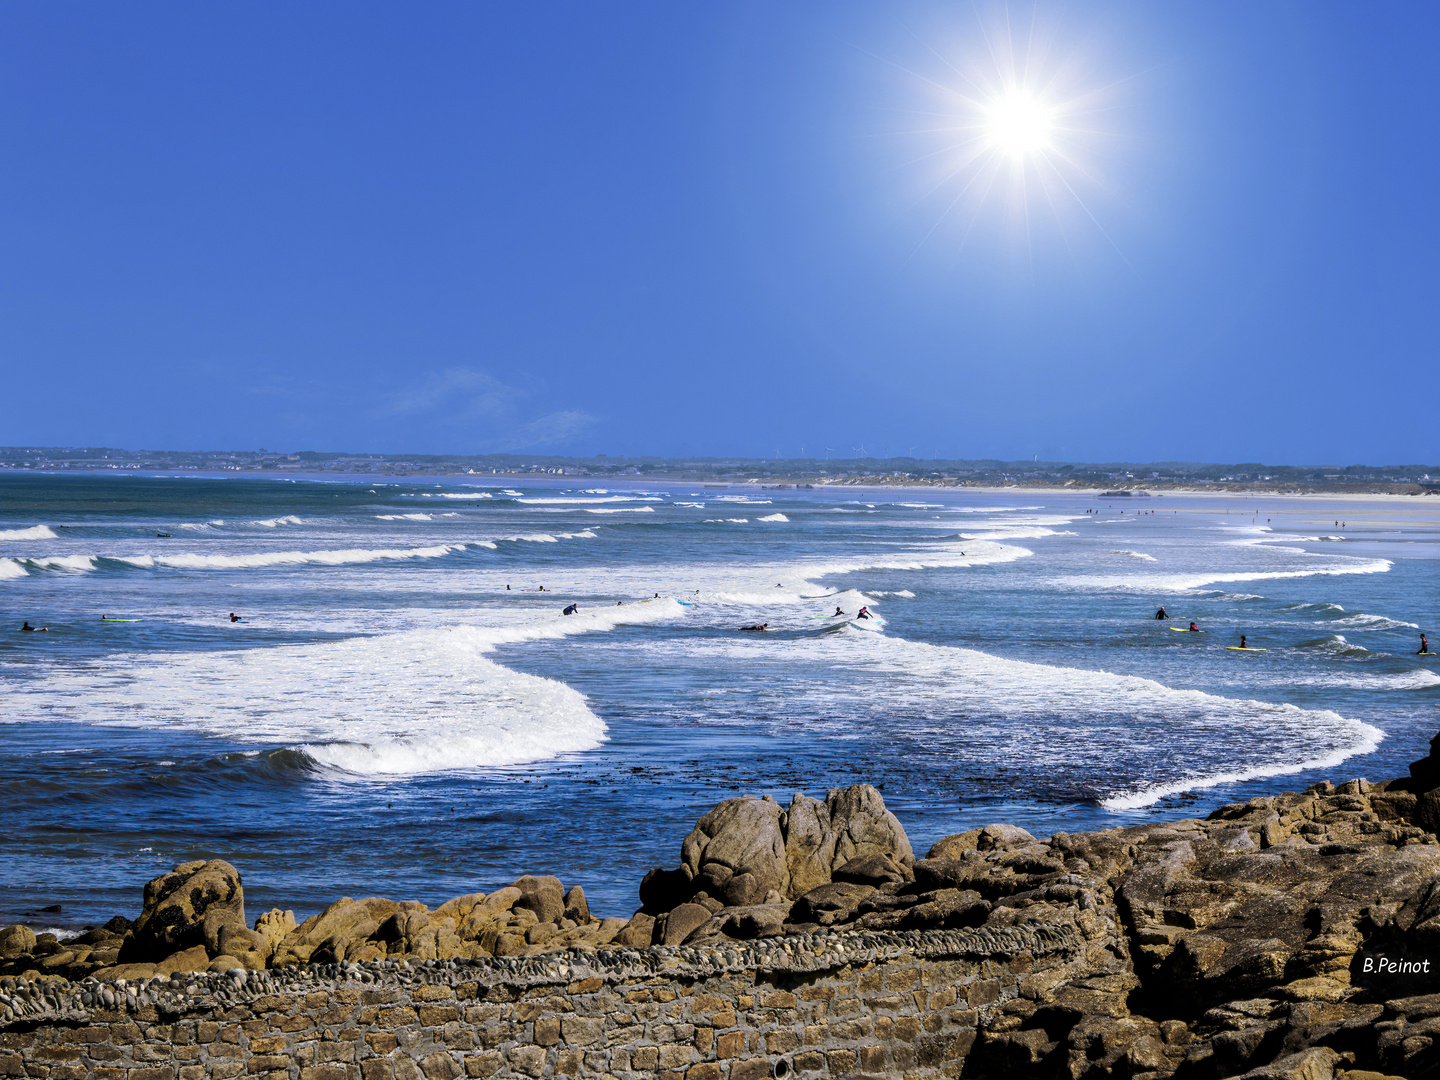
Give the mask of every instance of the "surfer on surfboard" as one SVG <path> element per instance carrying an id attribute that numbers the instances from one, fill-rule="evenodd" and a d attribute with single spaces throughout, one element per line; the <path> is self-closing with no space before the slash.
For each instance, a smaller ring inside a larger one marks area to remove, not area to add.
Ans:
<path id="1" fill-rule="evenodd" d="M 1426 655 L 1430 653 L 1428 646 L 1428 642 L 1425 634 L 1423 632 L 1420 636 L 1420 648 L 1416 655 Z"/>

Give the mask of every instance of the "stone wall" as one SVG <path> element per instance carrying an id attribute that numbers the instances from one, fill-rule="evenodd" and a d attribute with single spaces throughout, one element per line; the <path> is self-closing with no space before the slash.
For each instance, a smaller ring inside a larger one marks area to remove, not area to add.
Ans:
<path id="1" fill-rule="evenodd" d="M 1016 1000 L 1040 998 L 1087 967 L 1085 941 L 1070 928 L 1041 927 L 876 933 L 831 931 L 715 947 L 675 947 L 554 954 L 541 957 L 327 964 L 273 970 L 189 974 L 131 984 L 0 979 L 0 1075 L 61 1080 L 226 1080 L 240 1076 L 284 1080 L 455 1080 L 466 1077 L 535 1077 L 565 1075 L 735 1080 L 774 1076 L 959 1076 L 980 1028 Z"/>

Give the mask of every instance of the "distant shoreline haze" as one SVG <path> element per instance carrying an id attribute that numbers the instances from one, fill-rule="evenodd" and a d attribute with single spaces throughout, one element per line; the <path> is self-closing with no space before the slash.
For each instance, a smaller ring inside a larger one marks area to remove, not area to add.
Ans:
<path id="1" fill-rule="evenodd" d="M 1440 465 L 1275 465 L 1259 463 L 1001 461 L 993 459 L 919 459 L 911 457 L 793 458 L 610 456 L 583 457 L 527 454 L 358 454 L 324 451 L 166 451 L 60 447 L 0 447 L 0 470 L 40 472 L 172 471 L 422 476 L 546 476 L 602 479 L 635 478 L 731 483 L 877 484 L 891 486 L 1015 486 L 1113 490 L 1131 493 L 1182 489 L 1293 492 L 1364 492 L 1419 495 L 1440 494 Z"/>

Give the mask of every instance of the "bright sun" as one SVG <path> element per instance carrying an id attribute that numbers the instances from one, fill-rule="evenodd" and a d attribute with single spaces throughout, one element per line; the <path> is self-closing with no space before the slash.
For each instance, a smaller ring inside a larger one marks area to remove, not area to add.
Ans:
<path id="1" fill-rule="evenodd" d="M 985 134 L 990 146 L 1014 158 L 1021 158 L 1050 148 L 1054 117 L 1053 110 L 1023 91 L 1013 91 L 993 102 L 985 111 Z"/>

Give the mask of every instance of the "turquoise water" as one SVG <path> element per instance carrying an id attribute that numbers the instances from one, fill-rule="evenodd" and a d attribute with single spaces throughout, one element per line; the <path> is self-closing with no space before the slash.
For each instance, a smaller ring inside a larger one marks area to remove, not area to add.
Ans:
<path id="1" fill-rule="evenodd" d="M 644 870 L 677 861 L 680 840 L 706 808 L 734 793 L 813 794 L 860 779 L 878 784 L 920 849 L 944 834 L 1002 819 L 1043 834 L 1205 813 L 1217 805 L 1326 778 L 1400 776 L 1440 726 L 1440 663 L 1412 655 L 1440 597 L 1440 499 L 1340 500 L 1181 496 L 1103 500 L 1081 495 L 646 485 L 418 483 L 16 474 L 0 478 L 0 791 L 8 821 L 0 857 L 0 916 L 72 926 L 138 910 L 142 882 L 185 858 L 224 857 L 240 867 L 255 912 L 278 903 L 305 915 L 343 893 L 439 900 L 539 871 L 584 885 L 597 912 L 628 915 Z M 1207 633 L 1179 634 L 1151 617 L 1160 604 Z M 1240 634 L 1265 652 L 1234 653 Z"/>

